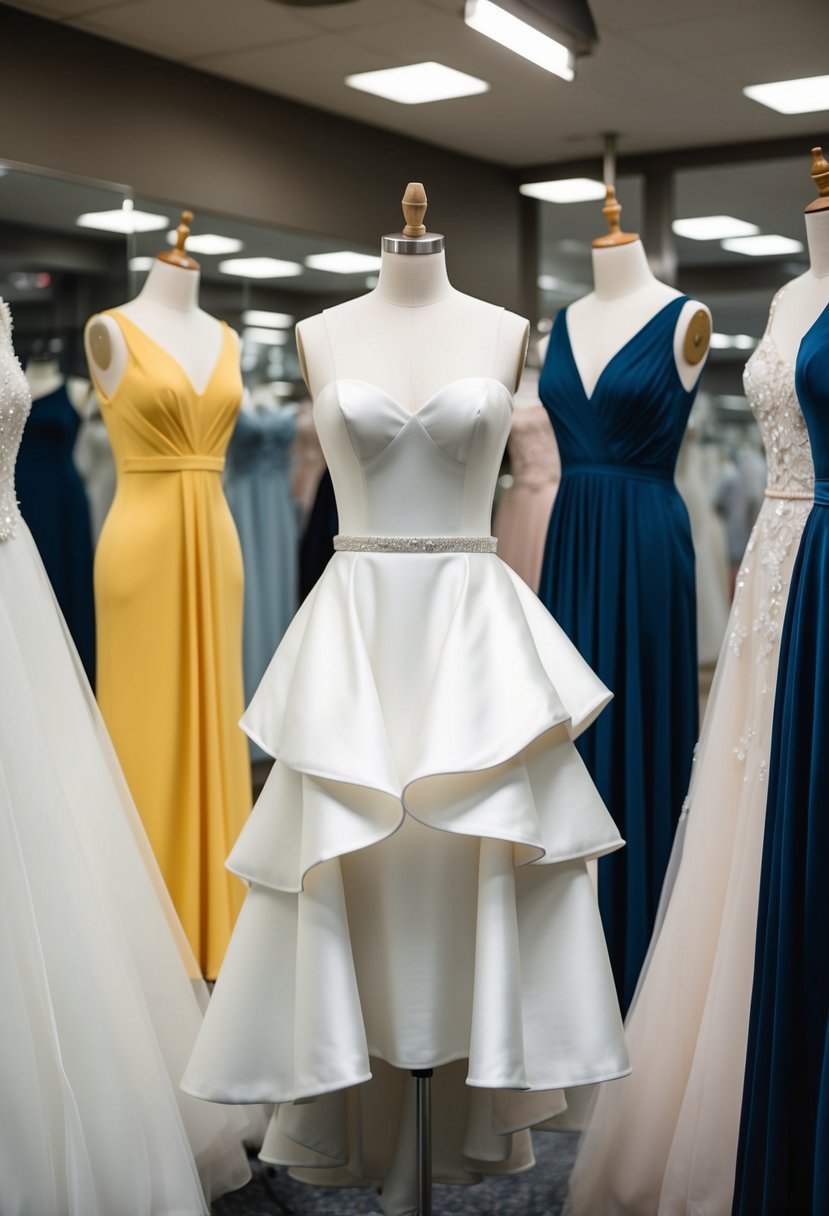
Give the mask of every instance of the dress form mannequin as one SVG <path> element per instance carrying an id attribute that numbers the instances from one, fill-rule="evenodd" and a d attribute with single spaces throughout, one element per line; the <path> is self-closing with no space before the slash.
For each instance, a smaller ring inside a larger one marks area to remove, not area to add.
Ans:
<path id="1" fill-rule="evenodd" d="M 643 245 L 638 235 L 619 231 L 620 204 L 616 201 L 614 188 L 609 186 L 604 212 L 609 221 L 609 234 L 595 240 L 591 251 L 595 290 L 569 307 L 567 311 L 567 326 L 574 359 L 586 393 L 591 395 L 602 372 L 611 360 L 658 311 L 682 293 L 656 279 L 649 267 Z M 686 390 L 692 389 L 701 373 L 711 334 L 711 314 L 705 305 L 690 299 L 679 314 L 674 336 L 674 351 L 679 377 Z M 543 352 L 546 356 L 547 338 Z"/>
<path id="2" fill-rule="evenodd" d="M 199 393 L 203 391 L 221 353 L 223 336 L 221 323 L 198 307 L 200 275 L 198 265 L 183 252 L 193 213 L 184 212 L 178 229 L 179 239 L 175 249 L 158 253 L 138 297 L 117 309 L 174 359 Z M 116 391 L 126 369 L 128 353 L 126 342 L 117 322 L 107 315 L 101 314 L 91 317 L 85 331 L 85 346 L 88 359 L 103 390 L 110 396 Z"/>
<path id="3" fill-rule="evenodd" d="M 69 400 L 78 413 L 85 417 L 88 410 L 91 386 L 89 381 L 81 377 L 64 377 L 57 360 L 50 358 L 46 359 L 34 358 L 27 362 L 25 373 L 34 402 L 55 392 L 65 384 Z"/>
<path id="4" fill-rule="evenodd" d="M 447 274 L 442 235 L 428 234 L 420 223 L 421 232 L 383 238 L 381 269 L 377 285 L 371 292 L 332 310 L 337 319 L 338 348 L 333 352 L 322 316 L 309 317 L 297 326 L 297 343 L 303 374 L 314 399 L 328 382 L 339 377 L 362 378 L 385 391 L 413 412 L 432 395 L 456 379 L 488 373 L 514 391 L 517 387 L 526 353 L 529 330 L 527 321 L 509 312 L 502 312 L 495 351 L 491 346 L 492 318 L 497 308 L 453 289 Z M 422 203 L 413 203 L 422 218 L 426 206 L 424 193 Z M 404 215 L 410 206 L 404 198 Z"/>
<path id="5" fill-rule="evenodd" d="M 801 339 L 829 303 L 829 213 L 828 198 L 824 197 L 817 200 L 806 209 L 805 222 L 810 265 L 808 270 L 789 284 L 775 311 L 770 331 L 780 357 L 789 363 L 795 360 Z M 813 156 L 817 165 L 821 149 L 813 149 Z M 813 176 L 817 179 L 819 175 L 813 167 Z"/>

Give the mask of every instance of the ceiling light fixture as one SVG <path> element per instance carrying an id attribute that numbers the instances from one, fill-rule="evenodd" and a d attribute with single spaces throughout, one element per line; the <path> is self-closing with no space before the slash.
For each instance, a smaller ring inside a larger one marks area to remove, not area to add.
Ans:
<path id="1" fill-rule="evenodd" d="M 287 333 L 283 330 L 277 330 L 269 328 L 250 327 L 243 329 L 242 334 L 243 340 L 259 345 L 270 346 L 280 346 L 286 344 L 288 339 Z"/>
<path id="2" fill-rule="evenodd" d="M 480 79 L 433 61 L 351 75 L 344 80 L 348 86 L 389 100 L 408 105 L 421 104 L 479 94 L 486 92 L 491 88 L 488 83 Z"/>
<path id="3" fill-rule="evenodd" d="M 269 257 L 251 257 L 230 259 L 220 262 L 218 268 L 221 273 L 241 277 L 257 279 L 272 279 L 294 277 L 303 274 L 303 267 L 297 263 Z"/>
<path id="4" fill-rule="evenodd" d="M 561 204 L 598 200 L 606 198 L 606 186 L 601 182 L 585 178 L 571 178 L 521 184 L 519 188 L 520 194 L 545 201 Z"/>
<path id="5" fill-rule="evenodd" d="M 734 217 L 723 215 L 715 215 L 674 220 L 671 227 L 675 234 L 688 239 L 704 241 L 709 240 L 718 240 L 757 235 L 761 231 L 757 225 Z"/>
<path id="6" fill-rule="evenodd" d="M 799 241 L 780 235 L 770 234 L 725 239 L 721 243 L 722 248 L 730 252 L 738 253 L 750 256 L 780 256 L 799 253 L 803 251 L 803 244 Z"/>
<path id="7" fill-rule="evenodd" d="M 258 327 L 277 329 L 287 329 L 293 325 L 295 318 L 289 314 L 271 311 L 250 309 L 242 312 L 242 321 L 244 325 Z"/>
<path id="8" fill-rule="evenodd" d="M 129 234 L 154 231 L 166 227 L 170 222 L 168 217 L 135 209 L 131 199 L 125 199 L 120 209 L 83 213 L 76 220 L 76 225 L 83 228 L 114 233 Z"/>
<path id="9" fill-rule="evenodd" d="M 586 0 L 496 0 L 466 0 L 464 20 L 467 26 L 488 37 L 545 70 L 567 81 L 574 80 L 577 58 L 590 52 L 599 38 Z"/>
<path id="10" fill-rule="evenodd" d="M 381 257 L 350 251 L 337 251 L 312 255 L 305 258 L 305 266 L 311 269 L 341 274 L 362 274 L 379 269 L 381 265 Z"/>
<path id="11" fill-rule="evenodd" d="M 219 255 L 240 252 L 243 248 L 243 242 L 238 239 L 216 234 L 207 233 L 188 236 L 186 242 L 187 251 L 204 255 Z M 167 235 L 168 244 L 175 246 L 178 240 L 178 230 L 170 230 Z"/>
<path id="12" fill-rule="evenodd" d="M 829 74 L 812 77 L 775 82 L 745 87 L 743 91 L 744 95 L 757 102 L 782 114 L 792 114 L 809 113 L 829 110 Z"/>

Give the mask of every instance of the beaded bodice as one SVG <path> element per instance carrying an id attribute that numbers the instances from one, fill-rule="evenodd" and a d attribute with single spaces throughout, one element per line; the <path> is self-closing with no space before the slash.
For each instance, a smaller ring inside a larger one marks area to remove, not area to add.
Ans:
<path id="1" fill-rule="evenodd" d="M 768 470 L 768 489 L 780 494 L 811 495 L 814 487 L 814 470 L 808 433 L 795 388 L 795 366 L 793 361 L 786 361 L 781 358 L 771 333 L 776 306 L 786 290 L 783 286 L 772 302 L 765 334 L 745 366 L 743 378 L 745 393 L 760 430 L 766 451 Z"/>
<path id="2" fill-rule="evenodd" d="M 15 490 L 14 471 L 23 430 L 31 408 L 31 397 L 27 381 L 12 345 L 12 321 L 8 304 L 0 299 L 0 543 L 14 536 L 21 517 Z"/>

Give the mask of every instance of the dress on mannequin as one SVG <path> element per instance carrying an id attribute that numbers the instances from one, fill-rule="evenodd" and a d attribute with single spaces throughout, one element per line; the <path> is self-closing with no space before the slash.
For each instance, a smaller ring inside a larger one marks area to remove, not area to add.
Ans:
<path id="1" fill-rule="evenodd" d="M 680 380 L 675 353 L 676 331 L 688 298 L 678 295 L 668 301 L 609 359 L 588 396 L 571 344 L 567 308 L 556 317 L 540 382 L 540 395 L 552 418 L 562 460 L 562 478 L 550 524 L 538 594 L 598 676 L 614 691 L 614 702 L 578 747 L 628 846 L 623 855 L 599 864 L 599 899 L 618 990 L 624 1007 L 631 999 L 656 916 L 659 896 L 689 775 L 698 722 L 698 690 L 694 554 L 687 512 L 672 477 L 695 391 Z"/>
<path id="2" fill-rule="evenodd" d="M 28 387 L 12 350 L 8 307 L 0 303 L 0 672 L 0 905 L 0 1210 L 4 1216 L 146 1216 L 163 1212 L 207 1216 L 209 1199 L 244 1183 L 250 1175 L 240 1139 L 246 1124 L 236 1111 L 207 1107 L 181 1094 L 178 1084 L 201 1018 L 200 1004 L 207 996 L 120 771 L 89 686 L 28 529 L 18 513 L 13 478 L 16 449 L 30 403 Z"/>
<path id="3" fill-rule="evenodd" d="M 663 922 L 654 939 L 625 1028 L 634 1072 L 597 1095 L 570 1183 L 573 1216 L 682 1216 L 695 1211 L 725 1216 L 731 1210 L 750 1003 L 774 693 L 781 630 L 795 555 L 811 506 L 813 474 L 808 436 L 795 391 L 793 364 L 780 355 L 773 333 L 776 308 L 786 288 L 773 301 L 767 329 L 744 371 L 745 392 L 764 438 L 769 464 L 768 492 L 739 570 L 737 589 L 697 748 L 692 779 L 675 844 L 679 865 Z"/>
<path id="4" fill-rule="evenodd" d="M 736 1183 L 733 1210 L 736 1216 L 780 1216 L 791 1213 L 829 1212 L 829 1180 L 826 1163 L 829 1134 L 829 1069 L 826 1062 L 829 1043 L 829 892 L 824 868 L 829 848 L 829 751 L 829 641 L 825 625 L 829 616 L 829 303 L 800 342 L 795 373 L 797 393 L 808 427 L 814 461 L 814 505 L 804 529 L 792 577 L 781 642 L 768 779 L 768 794 L 751 1010 Z M 829 210 L 817 221 L 829 229 Z"/>
<path id="5" fill-rule="evenodd" d="M 45 395 L 35 399 L 20 449 L 16 478 L 21 510 L 37 546 L 88 677 L 94 684 L 95 674 L 95 632 L 92 535 L 89 503 L 81 477 L 72 459 L 81 421 L 63 383 Z"/>
<path id="6" fill-rule="evenodd" d="M 193 318 L 198 357 L 213 356 L 200 391 L 180 361 L 120 308 L 92 321 L 88 335 L 92 369 L 115 456 L 118 478 L 116 496 L 99 541 L 95 564 L 99 703 L 176 908 L 204 975 L 215 978 L 245 889 L 224 867 L 227 850 L 245 821 L 251 803 L 249 755 L 238 721 L 244 706 L 242 668 L 243 569 L 239 540 L 222 487 L 223 460 L 243 394 L 234 332 L 195 309 L 168 307 L 159 292 L 196 289 L 195 272 L 157 263 L 137 301 L 125 306 L 148 325 L 169 312 L 186 337 Z M 93 326 L 106 326 L 120 344 L 124 368 L 109 392 L 94 356 Z M 209 343 L 218 331 L 218 350 Z"/>
<path id="7" fill-rule="evenodd" d="M 184 1082 L 189 1092 L 214 1100 L 279 1102 L 261 1155 L 293 1167 L 301 1178 L 330 1185 L 381 1182 L 388 1216 L 413 1211 L 414 1085 L 406 1070 L 433 1067 L 434 1175 L 437 1181 L 472 1182 L 485 1173 L 512 1173 L 533 1165 L 528 1129 L 563 1110 L 561 1088 L 619 1076 L 628 1069 L 620 1019 L 587 860 L 622 845 L 572 743 L 610 697 L 530 590 L 492 553 L 489 532 L 494 489 L 511 421 L 511 392 L 494 373 L 504 312 L 455 293 L 430 312 L 407 277 L 413 307 L 388 312 L 405 352 L 424 347 L 401 336 L 459 311 L 475 324 L 415 367 L 413 377 L 468 346 L 457 375 L 408 403 L 356 373 L 384 343 L 361 322 L 366 309 L 384 321 L 383 269 L 377 296 L 354 314 L 350 303 L 312 319 L 321 350 L 330 350 L 330 372 L 311 374 L 316 423 L 337 493 L 341 546 L 295 618 L 244 718 L 244 729 L 277 759 L 272 774 L 227 864 L 251 884 Z M 412 274 L 429 276 L 428 257 L 412 257 Z M 359 341 L 370 354 L 356 363 Z"/>

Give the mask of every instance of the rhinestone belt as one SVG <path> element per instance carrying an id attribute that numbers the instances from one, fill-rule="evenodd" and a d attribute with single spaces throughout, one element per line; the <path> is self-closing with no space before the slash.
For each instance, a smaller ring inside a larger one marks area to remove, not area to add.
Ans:
<path id="1" fill-rule="evenodd" d="M 764 492 L 764 496 L 771 499 L 794 500 L 798 500 L 813 501 L 814 494 L 810 492 L 785 491 L 766 488 Z"/>
<path id="2" fill-rule="evenodd" d="M 353 536 L 339 534 L 334 537 L 334 550 L 339 551 L 430 554 L 435 553 L 478 553 L 495 554 L 497 547 L 497 539 L 492 536 L 415 537 Z"/>

